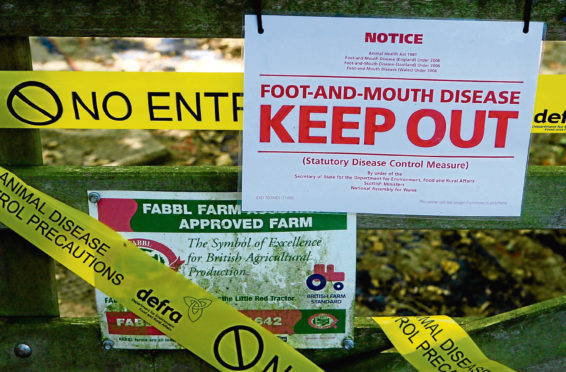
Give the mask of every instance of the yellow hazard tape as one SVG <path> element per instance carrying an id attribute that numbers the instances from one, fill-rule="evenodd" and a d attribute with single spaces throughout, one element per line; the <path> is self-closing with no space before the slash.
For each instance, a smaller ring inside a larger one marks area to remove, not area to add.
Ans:
<path id="1" fill-rule="evenodd" d="M 0 77 L 0 128 L 60 128 L 155 129 L 215 129 L 242 130 L 243 102 L 243 73 L 183 73 L 161 72 L 67 72 L 29 71 L 2 71 Z M 533 133 L 566 132 L 566 75 L 540 75 L 538 85 L 532 129 Z"/>
<path id="2" fill-rule="evenodd" d="M 287 344 L 256 323 L 178 273 L 159 263 L 110 228 L 87 215 L 27 185 L 12 173 L 0 167 L 0 221 L 106 294 L 215 367 L 221 370 L 256 371 L 321 371 L 318 367 Z"/>
<path id="3" fill-rule="evenodd" d="M 215 129 L 242 130 L 243 90 L 243 78 L 241 73 L 182 73 L 160 72 L 55 72 L 7 71 L 0 74 L 0 127 L 11 128 L 62 128 L 153 129 Z"/>
<path id="4" fill-rule="evenodd" d="M 566 133 L 566 75 L 540 75 L 538 80 L 536 101 L 532 127 L 532 133 Z"/>
<path id="5" fill-rule="evenodd" d="M 468 335 L 454 320 L 447 316 L 423 316 L 421 317 L 373 317 L 374 321 L 378 323 L 397 350 L 415 368 L 420 371 L 431 371 L 454 372 L 458 371 L 475 372 L 507 372 L 513 370 L 486 357 Z"/>

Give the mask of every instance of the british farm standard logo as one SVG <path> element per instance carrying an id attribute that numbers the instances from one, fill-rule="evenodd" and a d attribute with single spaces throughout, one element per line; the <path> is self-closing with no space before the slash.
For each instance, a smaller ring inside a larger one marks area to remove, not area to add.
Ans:
<path id="1" fill-rule="evenodd" d="M 142 251 L 146 252 L 155 259 L 160 262 L 168 266 L 175 271 L 177 271 L 181 265 L 185 263 L 185 261 L 181 260 L 170 248 L 158 242 L 152 240 L 146 239 L 130 239 L 130 241 L 140 248 Z"/>
<path id="2" fill-rule="evenodd" d="M 308 318 L 308 324 L 313 328 L 320 329 L 337 328 L 336 324 L 337 324 L 339 319 L 332 315 L 327 313 L 322 313 L 318 314 L 315 314 Z"/>
<path id="3" fill-rule="evenodd" d="M 315 264 L 314 267 L 313 274 L 308 277 L 306 281 L 306 284 L 309 289 L 313 291 L 319 291 L 325 288 L 328 282 L 334 282 L 333 286 L 336 291 L 341 291 L 344 287 L 343 281 L 345 280 L 345 272 L 334 272 L 334 265 L 326 265 L 326 271 L 324 264 Z"/>
<path id="4" fill-rule="evenodd" d="M 164 316 L 168 316 L 169 320 L 177 324 L 183 316 L 180 312 L 176 311 L 173 307 L 169 306 L 170 302 L 167 298 L 162 300 L 155 296 L 149 296 L 153 293 L 153 289 L 142 289 L 137 292 L 137 298 L 143 302 L 145 302 L 150 308 L 155 309 L 156 312 Z"/>
<path id="5" fill-rule="evenodd" d="M 212 300 L 203 298 L 204 299 L 197 299 L 193 297 L 188 296 L 183 299 L 188 307 L 188 316 L 191 321 L 195 322 L 199 320 L 203 313 L 203 309 L 207 308 L 212 304 Z"/>

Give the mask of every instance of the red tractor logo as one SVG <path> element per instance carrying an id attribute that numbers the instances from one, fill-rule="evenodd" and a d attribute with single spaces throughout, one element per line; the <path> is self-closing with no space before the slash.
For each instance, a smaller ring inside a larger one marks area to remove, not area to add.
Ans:
<path id="1" fill-rule="evenodd" d="M 326 265 L 326 272 L 324 264 L 315 264 L 314 267 L 313 274 L 307 278 L 306 283 L 308 288 L 314 291 L 320 291 L 326 287 L 327 282 L 334 282 L 333 286 L 335 290 L 339 291 L 343 289 L 344 287 L 343 281 L 345 280 L 345 272 L 334 272 L 334 265 Z"/>

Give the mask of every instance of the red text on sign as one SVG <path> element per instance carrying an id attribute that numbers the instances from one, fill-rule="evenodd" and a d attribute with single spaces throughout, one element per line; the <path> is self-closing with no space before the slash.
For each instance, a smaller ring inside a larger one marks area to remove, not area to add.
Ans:
<path id="1" fill-rule="evenodd" d="M 271 105 L 261 105 L 260 112 L 260 142 L 266 143 L 272 142 L 272 131 L 282 143 L 316 143 L 323 144 L 329 142 L 333 144 L 360 144 L 362 137 L 364 145 L 375 145 L 376 134 L 390 131 L 396 125 L 396 117 L 393 111 L 385 108 L 373 107 L 366 107 L 364 111 L 363 130 L 363 135 L 354 135 L 360 128 L 360 121 L 348 120 L 345 115 L 353 116 L 362 114 L 362 107 L 336 106 L 332 107 L 312 105 L 298 106 L 299 115 L 298 131 L 295 136 L 291 135 L 283 123 L 288 116 L 297 107 L 293 105 L 283 105 L 273 114 Z M 471 148 L 477 146 L 484 140 L 485 126 L 489 119 L 496 119 L 490 124 L 495 124 L 495 136 L 493 144 L 494 148 L 504 148 L 506 144 L 507 130 L 510 119 L 518 119 L 519 115 L 518 111 L 494 111 L 476 110 L 472 136 L 468 139 L 463 139 L 461 134 L 462 122 L 462 110 L 452 110 L 449 119 L 449 125 L 443 113 L 433 109 L 420 109 L 411 114 L 407 122 L 406 129 L 407 137 L 411 143 L 418 147 L 434 147 L 444 140 L 448 129 L 450 142 L 455 146 L 461 148 Z M 312 135 L 311 130 L 327 128 L 327 120 L 315 120 L 312 115 L 328 114 L 328 110 L 332 110 L 330 135 Z M 419 132 L 419 128 L 425 118 L 429 126 L 432 120 L 434 127 L 433 135 L 429 138 L 422 138 Z"/>
<path id="2" fill-rule="evenodd" d="M 391 33 L 375 33 L 365 32 L 365 42 L 380 43 L 389 43 L 396 44 L 394 43 L 404 44 L 423 44 L 423 34 L 413 34 Z"/>

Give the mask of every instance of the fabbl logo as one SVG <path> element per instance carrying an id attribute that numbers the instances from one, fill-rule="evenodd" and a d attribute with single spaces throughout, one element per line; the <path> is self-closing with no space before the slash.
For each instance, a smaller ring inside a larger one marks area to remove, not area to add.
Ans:
<path id="1" fill-rule="evenodd" d="M 160 262 L 168 266 L 173 270 L 177 271 L 181 265 L 185 263 L 185 261 L 183 261 L 168 247 L 158 242 L 152 240 L 146 239 L 141 239 L 138 238 L 134 239 L 129 240 L 136 245 L 142 250 L 146 252 L 155 259 Z"/>

